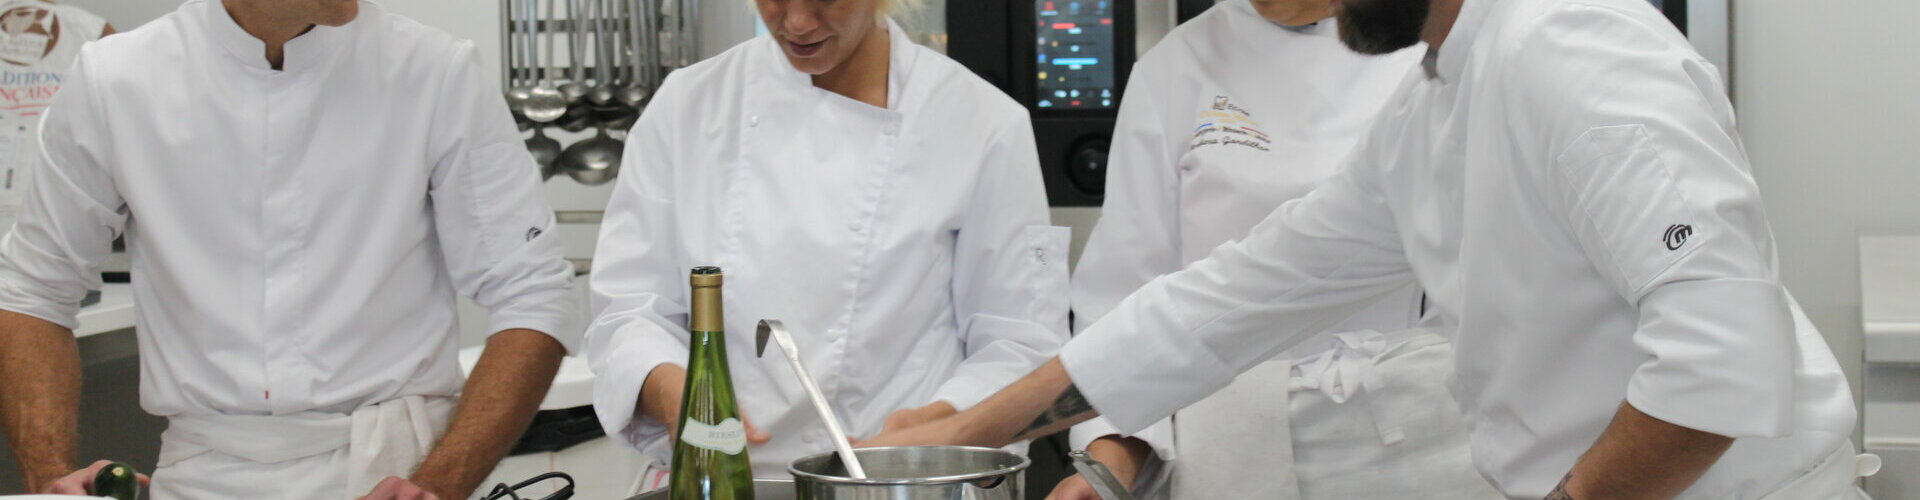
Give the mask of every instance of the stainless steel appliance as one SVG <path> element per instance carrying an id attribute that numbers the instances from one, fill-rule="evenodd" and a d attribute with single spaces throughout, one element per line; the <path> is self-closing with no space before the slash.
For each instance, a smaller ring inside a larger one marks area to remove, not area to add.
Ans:
<path id="1" fill-rule="evenodd" d="M 946 12 L 947 54 L 1000 88 L 1030 109 L 1048 195 L 1053 206 L 1099 206 L 1103 195 L 1109 143 L 1122 94 L 1135 57 L 1135 2 L 1131 0 L 973 0 L 948 3 Z"/>

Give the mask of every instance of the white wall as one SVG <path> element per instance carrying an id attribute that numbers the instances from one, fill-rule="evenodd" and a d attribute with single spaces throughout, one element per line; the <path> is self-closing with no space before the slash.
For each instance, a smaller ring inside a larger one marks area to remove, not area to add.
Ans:
<path id="1" fill-rule="evenodd" d="M 179 0 L 55 0 L 59 3 L 82 7 L 105 18 L 118 29 L 125 31 L 173 10 L 183 1 Z"/>
<path id="2" fill-rule="evenodd" d="M 1909 0 L 1741 0 L 1734 3 L 1734 82 L 1740 126 L 1777 238 L 1784 281 L 1828 339 L 1859 393 L 1861 360 L 1860 293 L 1857 234 L 1893 230 L 1920 231 L 1920 127 L 1914 124 L 1920 113 L 1920 37 L 1920 2 Z"/>

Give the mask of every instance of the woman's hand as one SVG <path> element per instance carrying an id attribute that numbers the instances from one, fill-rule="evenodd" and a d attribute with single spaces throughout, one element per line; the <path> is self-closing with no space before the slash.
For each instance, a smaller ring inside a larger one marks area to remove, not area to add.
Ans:
<path id="1" fill-rule="evenodd" d="M 683 397 L 686 373 L 685 368 L 667 362 L 658 366 L 651 371 L 644 382 L 636 409 L 637 416 L 654 420 L 667 428 L 670 442 L 677 441 L 681 401 Z M 771 441 L 771 435 L 757 429 L 742 409 L 740 413 L 749 446 L 761 446 Z"/>
<path id="2" fill-rule="evenodd" d="M 941 419 L 953 416 L 959 412 L 953 406 L 945 401 L 937 401 L 921 407 L 898 410 L 892 414 L 884 421 L 882 433 L 886 433 L 908 429 Z"/>

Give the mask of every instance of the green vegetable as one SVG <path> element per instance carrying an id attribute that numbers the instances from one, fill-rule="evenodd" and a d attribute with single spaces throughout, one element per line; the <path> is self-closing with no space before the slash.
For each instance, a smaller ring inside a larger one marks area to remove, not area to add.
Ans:
<path id="1" fill-rule="evenodd" d="M 97 496 L 112 498 L 116 500 L 137 500 L 140 491 L 140 487 L 135 470 L 126 464 L 115 462 L 102 468 L 96 475 L 93 481 L 93 493 Z"/>

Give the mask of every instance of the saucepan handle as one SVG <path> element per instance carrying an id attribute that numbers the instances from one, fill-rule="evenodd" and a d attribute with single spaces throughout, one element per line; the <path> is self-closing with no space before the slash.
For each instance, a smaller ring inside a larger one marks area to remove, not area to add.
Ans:
<path id="1" fill-rule="evenodd" d="M 1083 450 L 1075 450 L 1069 454 L 1077 471 L 1089 484 L 1102 500 L 1134 500 L 1127 487 L 1121 483 L 1104 464 L 1092 458 L 1090 454 Z"/>

